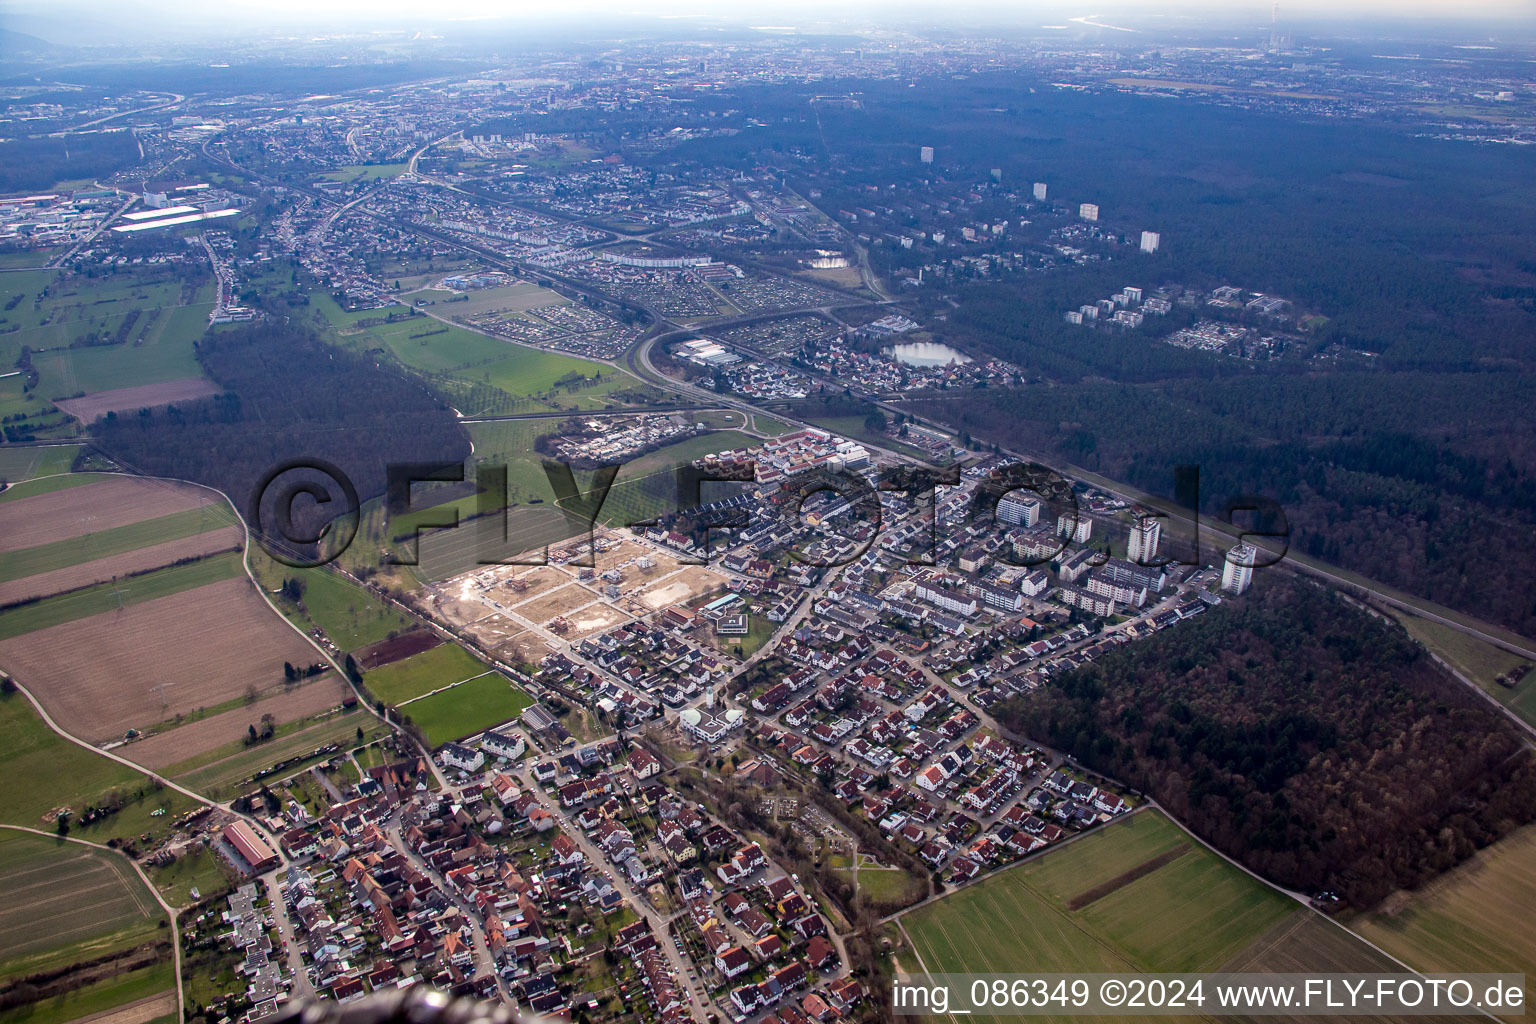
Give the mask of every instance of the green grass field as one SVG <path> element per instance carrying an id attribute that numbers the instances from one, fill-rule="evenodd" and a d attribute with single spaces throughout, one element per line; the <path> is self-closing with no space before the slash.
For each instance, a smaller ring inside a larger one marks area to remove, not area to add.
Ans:
<path id="1" fill-rule="evenodd" d="M 1157 812 L 1141 812 L 918 910 L 901 919 L 928 971 L 960 973 L 1140 971 L 1186 972 L 1215 970 L 1288 916 L 1301 911 L 1285 896 L 1260 884 L 1210 852 Z M 1147 873 L 1129 880 L 1126 874 L 1160 856 L 1173 857 Z"/>
<path id="2" fill-rule="evenodd" d="M 14 484 L 37 477 L 68 473 L 75 457 L 81 448 L 76 445 L 58 445 L 43 447 L 20 447 L 0 446 L 0 478 Z"/>
<path id="3" fill-rule="evenodd" d="M 109 479 L 112 474 L 88 473 L 56 475 L 15 484 L 0 493 L 0 503 L 31 497 Z"/>
<path id="4" fill-rule="evenodd" d="M 396 163 L 345 165 L 323 175 L 324 178 L 335 181 L 348 182 L 359 180 L 369 182 L 397 176 L 407 170 L 408 164 L 404 162 Z"/>
<path id="5" fill-rule="evenodd" d="M 0 911 L 0 980 L 72 964 L 149 940 L 165 916 L 123 856 L 57 840 L 0 829 L 0 890 L 8 894 Z"/>
<path id="6" fill-rule="evenodd" d="M 404 306 L 349 313 L 341 310 L 329 296 L 315 292 L 310 301 L 318 320 L 335 330 L 341 343 L 362 350 L 382 350 L 405 367 L 427 376 L 466 414 L 575 410 L 612 405 L 614 392 L 651 390 L 629 374 L 600 363 L 520 345 L 428 317 L 411 317 L 394 322 L 360 326 L 361 322 L 407 312 Z M 557 294 L 527 284 L 492 291 L 508 293 L 500 301 L 535 306 L 560 300 Z M 458 316 L 482 295 L 471 303 L 456 303 L 442 308 Z M 423 295 L 442 296 L 439 291 Z"/>
<path id="7" fill-rule="evenodd" d="M 176 988 L 172 960 L 167 959 L 156 964 L 75 989 L 48 1000 L 0 1013 L 0 1024 L 61 1024 L 140 1000 Z"/>
<path id="8" fill-rule="evenodd" d="M 12 784 L 0 787 L 0 822 L 50 830 L 54 826 L 42 818 L 59 807 L 72 807 L 77 813 L 90 803 L 101 803 L 106 794 L 117 792 L 126 803 L 117 813 L 88 826 L 75 823 L 70 834 L 101 844 L 112 838 L 136 838 L 142 833 L 163 837 L 176 817 L 194 805 L 191 800 L 173 791 L 155 787 L 146 775 L 59 738 L 42 721 L 21 694 L 0 695 L 0 735 L 6 739 L 0 746 L 0 776 L 8 780 L 26 780 L 26 785 Z M 166 809 L 166 814 L 152 817 L 152 810 Z"/>
<path id="9" fill-rule="evenodd" d="M 861 868 L 858 874 L 859 892 L 876 904 L 897 906 L 914 901 L 924 891 L 922 877 L 914 877 L 902 869 L 883 869 Z"/>
<path id="10" fill-rule="evenodd" d="M 181 565 L 172 566 L 114 583 L 103 583 L 14 608 L 0 616 L 0 640 L 177 593 L 243 575 L 243 569 L 240 554 L 228 552 Z"/>
<path id="11" fill-rule="evenodd" d="M 54 570 L 145 547 L 234 525 L 239 521 L 227 504 L 221 504 L 188 510 L 30 548 L 0 553 L 0 581 L 7 581 Z"/>
<path id="12" fill-rule="evenodd" d="M 770 436 L 777 436 L 792 432 L 795 428 L 784 422 L 765 413 L 753 413 L 753 428 L 763 434 Z"/>
<path id="13" fill-rule="evenodd" d="M 53 271 L 30 271 L 0 276 L 0 296 L 23 296 L 16 306 L 0 315 L 0 327 L 15 327 L 13 332 L 0 335 L 0 363 L 10 366 L 23 344 L 31 348 L 42 382 L 39 391 L 47 398 L 200 375 L 190 345 L 204 331 L 212 300 L 212 284 L 204 284 L 189 304 L 183 304 L 183 286 L 174 276 L 130 269 L 94 278 L 62 276 Z M 113 339 L 127 323 L 122 343 L 70 348 L 71 343 L 91 335 Z"/>
<path id="14" fill-rule="evenodd" d="M 287 617 L 305 629 L 320 628 L 343 650 L 352 650 L 383 640 L 391 633 L 409 628 L 414 623 L 407 615 L 389 606 L 349 579 L 327 568 L 294 569 L 280 565 L 254 546 L 250 554 L 251 567 L 257 579 Z M 289 576 L 303 582 L 302 610 L 275 592 Z"/>
<path id="15" fill-rule="evenodd" d="M 516 717 L 534 701 L 499 673 L 490 673 L 441 693 L 412 702 L 401 711 L 421 728 L 432 747 L 479 732 Z"/>
<path id="16" fill-rule="evenodd" d="M 52 350 L 33 357 L 41 379 L 38 390 L 50 399 L 61 399 L 77 394 L 201 377 L 202 369 L 195 357 L 193 343 L 200 334 L 181 329 L 167 332 L 158 344 L 135 347 L 127 345 Z M 204 325 L 212 304 L 189 307 L 196 322 Z"/>
<path id="17" fill-rule="evenodd" d="M 370 693 L 389 704 L 399 705 L 433 691 L 480 675 L 489 670 L 485 665 L 454 643 L 445 643 L 432 649 L 366 672 L 364 682 Z"/>

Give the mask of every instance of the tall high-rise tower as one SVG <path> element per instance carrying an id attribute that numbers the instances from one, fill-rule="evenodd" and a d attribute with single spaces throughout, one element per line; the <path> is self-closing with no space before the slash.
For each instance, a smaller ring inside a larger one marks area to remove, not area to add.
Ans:
<path id="1" fill-rule="evenodd" d="M 1156 516 L 1144 516 L 1136 520 L 1130 531 L 1127 550 L 1128 560 L 1138 564 L 1149 565 L 1155 557 L 1160 540 L 1161 523 Z"/>
<path id="2" fill-rule="evenodd" d="M 1222 577 L 1222 589 L 1234 594 L 1240 594 L 1246 591 L 1251 585 L 1253 566 L 1257 553 L 1254 548 L 1243 542 L 1240 542 L 1227 552 L 1224 561 Z"/>

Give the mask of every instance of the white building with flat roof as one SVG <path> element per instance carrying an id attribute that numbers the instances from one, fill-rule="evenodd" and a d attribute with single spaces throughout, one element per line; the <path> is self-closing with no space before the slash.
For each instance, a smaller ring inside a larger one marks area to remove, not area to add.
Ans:
<path id="1" fill-rule="evenodd" d="M 1098 205 L 1090 203 L 1084 203 L 1080 205 L 1079 212 L 1080 218 L 1086 221 L 1093 222 L 1097 222 L 1099 218 L 1099 209 Z"/>
<path id="2" fill-rule="evenodd" d="M 1149 231 L 1142 231 L 1140 238 L 1140 250 L 1145 253 L 1153 253 L 1157 252 L 1160 245 L 1160 233 Z"/>
<path id="3" fill-rule="evenodd" d="M 1048 187 L 1046 183 L 1042 182 L 1035 182 L 1033 185 L 1033 196 L 1036 201 L 1045 201 L 1047 197 Z"/>

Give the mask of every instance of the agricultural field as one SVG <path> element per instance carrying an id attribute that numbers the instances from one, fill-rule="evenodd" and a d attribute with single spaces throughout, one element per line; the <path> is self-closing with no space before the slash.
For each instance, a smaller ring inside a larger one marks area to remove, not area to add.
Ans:
<path id="1" fill-rule="evenodd" d="M 234 753 L 243 749 L 251 725 L 258 726 L 270 715 L 279 736 L 333 711 L 354 695 L 351 687 L 334 672 L 326 673 L 252 702 L 242 698 L 227 702 L 235 705 L 152 733 L 117 749 L 120 755 L 149 769 L 164 770 L 210 752 Z"/>
<path id="2" fill-rule="evenodd" d="M 409 721 L 421 730 L 429 745 L 433 747 L 474 734 L 515 718 L 533 702 L 532 698 L 513 685 L 500 673 L 493 672 L 475 678 L 453 688 L 412 702 L 400 709 Z"/>
<path id="3" fill-rule="evenodd" d="M 77 403 L 73 411 L 86 421 L 110 408 L 127 409 L 209 390 L 195 357 L 194 342 L 205 333 L 213 296 L 211 283 L 186 283 L 167 273 L 132 270 L 89 279 L 47 270 L 5 275 L 0 292 L 17 303 L 1 315 L 0 364 L 9 369 L 26 345 L 40 382 L 30 394 L 20 392 L 21 377 L 0 379 L 0 415 L 22 417 L 7 428 L 23 436 L 66 437 L 79 433 L 75 422 L 52 403 L 66 399 Z M 124 389 L 145 388 L 158 392 L 171 383 L 177 386 L 163 393 L 116 394 Z"/>
<path id="4" fill-rule="evenodd" d="M 237 743 L 168 767 L 164 773 L 190 789 L 216 799 L 230 799 L 246 788 L 248 780 L 279 762 L 297 758 L 283 773 L 290 774 L 335 755 L 316 752 L 334 745 L 342 749 L 383 737 L 389 731 L 378 719 L 362 710 L 353 710 L 312 723 L 296 723 L 291 732 L 279 727 L 275 739 L 249 747 Z"/>
<path id="5" fill-rule="evenodd" d="M 1285 918 L 1220 969 L 1225 972 L 1261 973 L 1332 974 L 1407 973 L 1401 965 L 1323 915 L 1311 913 L 1298 913 Z M 1251 1018 L 1235 1017 L 1221 1019 L 1261 1022 L 1266 1024 L 1301 1023 L 1317 1018 L 1274 1014 Z M 1412 1024 L 1425 1019 L 1421 1017 L 1379 1015 L 1371 1019 L 1386 1024 Z"/>
<path id="6" fill-rule="evenodd" d="M 12 484 L 39 477 L 68 473 L 81 447 L 76 445 L 52 445 L 44 447 L 17 447 L 0 445 L 0 479 Z M 0 380 L 0 388 L 5 383 Z"/>
<path id="7" fill-rule="evenodd" d="M 0 509 L 0 528 L 10 529 L 24 541 L 41 539 L 35 527 L 45 526 L 54 537 L 66 530 L 85 528 L 86 532 L 20 548 L 11 548 L 12 536 L 0 543 L 0 604 L 53 595 L 110 580 L 124 580 L 147 571 L 243 547 L 245 534 L 231 508 L 209 492 L 186 488 L 149 493 L 151 498 L 166 501 L 147 510 L 155 513 L 179 503 L 191 507 L 113 526 L 116 517 L 92 507 L 97 495 L 110 502 L 125 488 L 113 486 L 142 482 L 125 478 L 8 504 Z"/>
<path id="8" fill-rule="evenodd" d="M 354 652 L 357 665 L 366 671 L 397 662 L 433 649 L 441 645 L 443 641 L 439 635 L 429 629 L 412 629 L 361 649 Z"/>
<path id="9" fill-rule="evenodd" d="M 42 478 L 12 484 L 0 492 L 0 504 L 7 504 L 11 502 L 116 478 L 114 474 L 94 473 L 66 473 L 57 475 L 38 475 Z"/>
<path id="10" fill-rule="evenodd" d="M 242 574 L 235 556 L 222 556 L 134 579 L 132 601 L 119 607 L 109 584 L 38 602 L 7 613 L 0 641 L 0 665 L 29 687 L 64 730 L 93 741 L 113 739 L 131 727 L 143 728 L 234 699 L 284 686 L 284 661 L 305 666 L 317 660 L 316 652 L 269 608 Z M 217 583 L 198 578 L 221 560 L 225 570 Z"/>
<path id="11" fill-rule="evenodd" d="M 175 791 L 156 787 L 146 775 L 60 738 L 42 720 L 22 694 L 0 694 L 0 735 L 6 738 L 0 746 L 0 778 L 29 780 L 29 784 L 0 786 L 0 823 L 52 830 L 59 808 L 71 808 L 76 818 L 88 805 L 121 804 L 119 811 L 85 826 L 76 821 L 70 835 L 102 844 L 113 838 L 134 839 L 145 832 L 157 840 L 166 836 L 171 822 L 195 804 Z"/>
<path id="12" fill-rule="evenodd" d="M 9 640 L 31 632 L 110 612 L 123 613 L 133 606 L 187 590 L 242 576 L 240 558 L 231 552 L 180 565 L 170 566 L 118 582 L 107 582 L 51 596 L 42 600 L 13 607 L 0 620 L 0 640 Z"/>
<path id="13" fill-rule="evenodd" d="M 190 401 L 217 394 L 219 389 L 211 381 L 198 377 L 191 377 L 176 380 L 117 388 L 97 392 L 73 399 L 56 399 L 55 405 L 84 424 L 89 424 L 110 412 L 127 413 L 143 409 Z"/>
<path id="14" fill-rule="evenodd" d="M 131 270 L 115 272 L 103 277 L 89 278 L 52 270 L 7 273 L 0 281 L 0 295 L 7 302 L 21 295 L 15 306 L 0 313 L 0 328 L 16 328 L 0 336 L 0 362 L 10 366 L 24 344 L 34 352 L 67 348 L 71 343 L 92 335 L 104 340 L 114 336 L 131 316 L 124 344 L 145 341 L 171 310 L 181 307 L 185 289 L 172 273 Z M 206 325 L 207 308 L 202 316 Z"/>
<path id="15" fill-rule="evenodd" d="M 1350 926 L 1391 954 L 1420 971 L 1467 971 L 1524 973 L 1529 981 L 1536 976 L 1536 951 L 1532 947 L 1530 908 L 1536 905 L 1536 827 L 1527 825 L 1419 890 L 1392 894 L 1373 912 L 1352 919 Z"/>
<path id="16" fill-rule="evenodd" d="M 446 643 L 432 649 L 366 672 L 363 683 L 376 698 L 397 706 L 411 702 L 427 694 L 486 673 L 490 669 L 456 644 Z"/>
<path id="17" fill-rule="evenodd" d="M 0 980 L 64 966 L 152 940 L 165 915 L 122 855 L 63 841 L 0 828 L 0 890 L 8 894 L 0 911 Z M 48 921 L 48 929 L 38 929 L 38 921 Z"/>
<path id="18" fill-rule="evenodd" d="M 1033 970 L 1046 972 L 1143 971 L 1186 972 L 1216 970 L 1288 916 L 1302 912 L 1289 899 L 1257 882 L 1206 849 L 1158 812 L 1139 812 L 1046 855 L 1007 870 L 901 918 L 923 964 L 932 972 L 976 973 Z"/>
<path id="19" fill-rule="evenodd" d="M 122 476 L 101 478 L 81 488 L 40 494 L 9 504 L 0 514 L 0 550 L 8 553 L 116 529 L 192 509 L 225 504 L 217 493 L 200 487 L 159 480 Z M 137 546 L 140 541 L 101 552 L 107 554 Z M 155 536 L 152 528 L 146 527 L 146 538 Z M 47 566 L 54 569 L 67 561 Z"/>

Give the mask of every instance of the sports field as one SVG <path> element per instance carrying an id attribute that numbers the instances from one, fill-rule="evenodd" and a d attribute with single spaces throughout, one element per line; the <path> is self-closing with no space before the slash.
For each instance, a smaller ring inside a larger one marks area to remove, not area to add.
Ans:
<path id="1" fill-rule="evenodd" d="M 1156 811 L 1143 811 L 917 910 L 901 919 L 928 971 L 963 973 L 1039 971 L 1045 972 L 1144 971 L 1187 972 L 1215 970 L 1285 918 L 1302 912 L 1292 901 L 1221 860 Z"/>
<path id="2" fill-rule="evenodd" d="M 400 709 L 410 720 L 422 729 L 430 745 L 435 747 L 447 742 L 469 736 L 515 718 L 534 701 L 500 674 L 494 672 L 479 677 L 440 693 L 411 702 Z"/>
<path id="3" fill-rule="evenodd" d="M 390 704 L 399 705 L 431 692 L 488 672 L 487 667 L 456 644 L 446 643 L 432 649 L 366 672 L 364 684 L 374 696 Z"/>
<path id="4" fill-rule="evenodd" d="M 0 829 L 0 890 L 7 894 L 0 906 L 0 979 L 66 965 L 151 939 L 164 914 L 122 856 L 58 840 Z"/>

